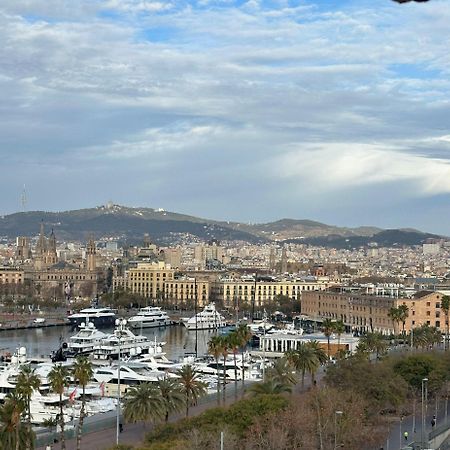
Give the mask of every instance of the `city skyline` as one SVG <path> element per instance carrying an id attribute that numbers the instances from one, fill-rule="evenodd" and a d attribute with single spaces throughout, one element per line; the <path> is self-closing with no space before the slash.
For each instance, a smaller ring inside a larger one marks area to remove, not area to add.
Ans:
<path id="1" fill-rule="evenodd" d="M 213 1 L 150 1 L 134 0 L 18 2 L 5 0 L 0 7 L 0 36 L 5 44 L 0 50 L 0 85 L 4 96 L 0 114 L 0 153 L 2 164 L 0 215 L 20 211 L 23 183 L 27 190 L 28 210 L 69 210 L 113 203 L 158 208 L 214 219 L 247 222 L 268 222 L 283 218 L 309 219 L 340 226 L 370 225 L 385 228 L 413 228 L 448 235 L 450 180 L 449 82 L 450 60 L 448 54 L 450 6 L 446 1 L 399 5 L 388 0 L 366 1 Z"/>

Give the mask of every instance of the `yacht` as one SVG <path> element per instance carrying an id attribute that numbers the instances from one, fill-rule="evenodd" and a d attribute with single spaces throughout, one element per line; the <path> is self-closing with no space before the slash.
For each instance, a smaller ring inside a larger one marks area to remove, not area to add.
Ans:
<path id="1" fill-rule="evenodd" d="M 106 391 L 114 395 L 114 393 L 117 389 L 119 373 L 120 373 L 120 380 L 121 390 L 125 391 L 130 386 L 137 385 L 143 383 L 149 382 L 153 383 L 169 375 L 164 372 L 152 370 L 144 364 L 136 363 L 121 363 L 120 366 L 116 364 L 111 366 L 105 366 L 95 369 L 93 375 L 94 380 L 103 383 L 106 387 Z"/>
<path id="2" fill-rule="evenodd" d="M 191 365 L 194 363 L 194 357 L 186 357 L 179 361 L 172 361 L 167 358 L 165 353 L 160 346 L 155 346 L 152 350 L 152 347 L 147 354 L 135 354 L 132 352 L 130 357 L 126 362 L 135 362 L 140 363 L 145 365 L 152 370 L 156 370 L 170 372 L 174 372 L 179 369 L 188 364 Z"/>
<path id="3" fill-rule="evenodd" d="M 116 313 L 114 309 L 108 308 L 96 308 L 92 307 L 90 308 L 82 309 L 79 313 L 75 313 L 68 316 L 68 320 L 69 320 L 73 328 L 79 327 L 83 323 L 92 322 L 96 328 L 104 328 L 113 327 L 115 323 L 116 317 Z"/>
<path id="4" fill-rule="evenodd" d="M 212 330 L 228 326 L 225 319 L 216 309 L 214 303 L 209 303 L 211 304 L 206 305 L 203 310 L 194 316 L 190 318 L 182 318 L 183 323 L 187 328 L 189 330 L 199 330 L 210 329 Z"/>
<path id="5" fill-rule="evenodd" d="M 162 311 L 160 307 L 148 306 L 140 309 L 137 315 L 133 316 L 128 319 L 128 324 L 130 328 L 140 328 L 161 327 L 166 326 L 171 324 L 171 321 L 168 315 L 165 311 Z"/>
<path id="6" fill-rule="evenodd" d="M 95 360 L 117 360 L 119 357 L 122 358 L 128 357 L 132 354 L 147 354 L 151 352 L 155 352 L 157 347 L 160 347 L 165 344 L 150 340 L 147 336 L 134 334 L 127 326 L 127 322 L 123 321 L 117 325 L 115 332 L 104 337 L 95 345 L 92 351 L 92 358 Z"/>
<path id="7" fill-rule="evenodd" d="M 82 322 L 79 327 L 79 331 L 74 335 L 70 337 L 67 347 L 67 352 L 69 356 L 75 356 L 92 353 L 96 346 L 101 344 L 102 340 L 109 335 L 101 331 L 97 330 L 93 322 L 88 322 L 86 323 Z"/>
<path id="8" fill-rule="evenodd" d="M 252 362 L 248 355 L 244 355 L 244 359 L 241 354 L 236 356 L 236 365 L 237 371 L 235 374 L 234 357 L 229 357 L 225 359 L 225 378 L 229 381 L 242 380 L 242 369 L 244 366 L 244 379 L 249 380 L 257 380 L 261 379 L 261 368 L 259 362 Z M 202 374 L 217 378 L 217 373 L 219 373 L 219 377 L 222 378 L 224 371 L 224 363 L 223 358 L 219 359 L 218 363 L 213 359 L 209 358 L 206 362 L 199 362 L 194 365 L 196 371 Z"/>

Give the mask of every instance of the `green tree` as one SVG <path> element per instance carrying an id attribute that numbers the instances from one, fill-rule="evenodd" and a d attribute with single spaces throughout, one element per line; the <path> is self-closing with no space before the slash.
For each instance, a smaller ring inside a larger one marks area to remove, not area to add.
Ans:
<path id="1" fill-rule="evenodd" d="M 85 415 L 85 404 L 86 406 L 85 390 L 86 386 L 89 382 L 93 375 L 92 363 L 85 357 L 79 356 L 76 360 L 74 364 L 73 370 L 73 374 L 75 381 L 79 383 L 82 387 L 82 402 L 79 419 L 77 430 L 77 450 L 81 450 L 81 440 L 83 423 Z"/>
<path id="2" fill-rule="evenodd" d="M 449 321 L 450 301 L 450 296 L 444 295 L 441 300 L 441 308 L 445 315 L 446 329 L 444 349 L 448 350 L 449 344 Z"/>
<path id="3" fill-rule="evenodd" d="M 245 349 L 248 343 L 252 337 L 251 329 L 245 324 L 240 324 L 238 328 L 236 329 L 236 333 L 240 343 L 241 353 L 242 363 L 241 361 L 242 377 L 242 392 L 244 392 L 245 375 L 244 354 Z"/>
<path id="4" fill-rule="evenodd" d="M 401 320 L 402 315 L 401 311 L 397 308 L 395 307 L 391 307 L 388 312 L 388 317 L 392 319 L 394 330 L 394 335 L 398 335 L 398 326 L 402 319 Z"/>
<path id="5" fill-rule="evenodd" d="M 1 426 L 0 431 L 0 436 L 1 448 L 12 450 L 12 449 L 19 450 L 27 445 L 29 438 L 26 428 L 22 425 L 21 418 L 25 411 L 26 407 L 23 397 L 13 391 L 6 398 L 5 402 L 0 409 L 0 422 Z"/>
<path id="6" fill-rule="evenodd" d="M 361 337 L 358 346 L 359 351 L 364 353 L 368 355 L 370 360 L 370 353 L 375 353 L 377 359 L 386 352 L 387 348 L 387 343 L 382 334 L 378 332 L 374 332 L 372 333 L 367 333 Z"/>
<path id="7" fill-rule="evenodd" d="M 189 414 L 189 408 L 192 404 L 196 404 L 199 398 L 206 395 L 206 385 L 199 380 L 199 373 L 190 365 L 185 365 L 180 369 L 178 369 L 176 373 L 179 377 L 179 381 L 181 390 L 185 397 L 186 413 L 187 418 Z"/>
<path id="8" fill-rule="evenodd" d="M 236 331 L 233 331 L 227 336 L 227 340 L 228 346 L 233 355 L 234 365 L 235 383 L 234 381 L 235 389 L 235 396 L 237 399 L 237 386 L 238 382 L 237 369 L 237 354 L 241 345 L 241 339 L 239 335 Z M 242 363 L 243 365 L 243 361 L 242 359 Z"/>
<path id="9" fill-rule="evenodd" d="M 221 355 L 222 351 L 222 340 L 220 336 L 213 336 L 208 343 L 208 353 L 212 355 L 216 361 L 217 379 L 217 401 L 220 405 L 220 382 L 219 363 L 219 359 Z"/>
<path id="10" fill-rule="evenodd" d="M 169 378 L 167 375 L 162 378 L 160 378 L 156 384 L 159 394 L 161 398 L 162 412 L 166 423 L 168 422 L 169 414 L 179 411 L 184 407 L 185 402 L 185 398 L 180 388 L 179 381 L 173 378 Z"/>
<path id="11" fill-rule="evenodd" d="M 290 385 L 295 385 L 297 382 L 297 378 L 293 370 L 293 366 L 291 365 L 286 357 L 282 357 L 284 358 L 279 358 L 274 362 L 273 366 L 268 369 L 267 374 L 267 380 L 274 380 L 280 384 L 289 386 Z"/>
<path id="12" fill-rule="evenodd" d="M 258 383 L 254 383 L 248 390 L 248 392 L 254 395 L 268 395 L 275 394 L 290 393 L 292 390 L 292 386 L 288 384 L 285 384 L 273 378 L 269 378 L 264 382 Z"/>
<path id="13" fill-rule="evenodd" d="M 409 316 L 409 309 L 404 303 L 397 308 L 398 310 L 398 316 L 399 320 L 402 324 L 402 333 L 404 339 L 405 337 L 405 324 L 406 320 Z"/>
<path id="14" fill-rule="evenodd" d="M 322 330 L 327 339 L 327 353 L 329 359 L 330 357 L 330 337 L 333 333 L 334 331 L 334 322 L 330 319 L 328 318 L 323 321 L 322 326 Z"/>
<path id="15" fill-rule="evenodd" d="M 333 326 L 334 330 L 338 337 L 338 352 L 341 350 L 340 345 L 341 336 L 344 332 L 345 334 L 345 325 L 343 321 L 341 320 L 337 320 L 339 321 L 334 322 Z"/>
<path id="16" fill-rule="evenodd" d="M 27 449 L 30 449 L 34 447 L 34 441 L 31 423 L 31 410 L 30 412 L 31 396 L 35 390 L 39 389 L 41 382 L 40 378 L 35 374 L 33 369 L 28 365 L 25 365 L 21 367 L 19 374 L 17 378 L 16 389 L 17 394 L 22 397 L 25 407 L 27 419 L 28 432 L 28 436 Z"/>
<path id="17" fill-rule="evenodd" d="M 221 353 L 223 360 L 223 392 L 222 390 L 223 398 L 223 402 L 225 403 L 226 380 L 226 360 L 229 353 L 229 344 L 227 336 L 220 336 L 220 345 Z"/>
<path id="18" fill-rule="evenodd" d="M 124 397 L 123 411 L 124 417 L 127 422 L 136 422 L 141 421 L 146 422 L 157 419 L 163 415 L 163 404 L 161 394 L 157 386 L 151 383 L 142 383 L 129 389 L 128 389 Z"/>
<path id="19" fill-rule="evenodd" d="M 292 364 L 296 371 L 301 372 L 302 386 L 303 388 L 306 372 L 311 375 L 312 382 L 314 382 L 315 373 L 316 373 L 320 366 L 326 362 L 328 358 L 326 354 L 316 341 L 312 341 L 308 342 L 300 342 L 298 349 L 286 352 L 286 359 Z"/>
<path id="20" fill-rule="evenodd" d="M 60 409 L 59 416 L 61 432 L 60 431 L 61 446 L 61 450 L 65 450 L 66 447 L 65 442 L 65 423 L 64 419 L 63 398 L 64 390 L 69 384 L 69 372 L 68 368 L 60 364 L 54 366 L 49 373 L 48 377 L 52 390 L 58 394 L 59 394 L 59 405 Z"/>

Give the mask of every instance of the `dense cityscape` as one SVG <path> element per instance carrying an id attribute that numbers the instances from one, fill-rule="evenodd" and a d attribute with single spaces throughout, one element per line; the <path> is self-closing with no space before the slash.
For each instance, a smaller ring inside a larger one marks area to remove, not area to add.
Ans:
<path id="1" fill-rule="evenodd" d="M 0 0 L 0 450 L 450 450 L 450 82 L 450 1 L 440 0 Z"/>

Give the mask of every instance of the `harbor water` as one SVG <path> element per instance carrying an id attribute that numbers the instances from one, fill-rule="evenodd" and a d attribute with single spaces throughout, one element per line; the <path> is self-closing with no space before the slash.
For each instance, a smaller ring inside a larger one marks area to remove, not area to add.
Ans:
<path id="1" fill-rule="evenodd" d="M 67 342 L 76 331 L 67 326 L 57 326 L 59 327 L 37 328 L 22 330 L 3 330 L 0 334 L 0 354 L 12 353 L 19 347 L 26 347 L 29 357 L 48 357 L 53 351 L 58 349 L 62 342 Z M 132 330 L 136 334 L 143 334 L 153 340 L 166 343 L 163 347 L 163 351 L 167 352 L 167 357 L 171 359 L 180 359 L 186 354 L 195 352 L 196 331 L 188 330 L 183 325 L 174 325 L 163 328 L 147 328 Z M 200 357 L 206 353 L 209 339 L 218 332 L 215 331 L 197 330 L 197 352 Z M 101 329 L 106 333 L 112 333 L 114 329 Z"/>

